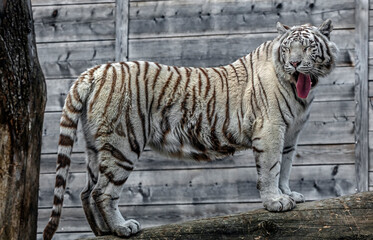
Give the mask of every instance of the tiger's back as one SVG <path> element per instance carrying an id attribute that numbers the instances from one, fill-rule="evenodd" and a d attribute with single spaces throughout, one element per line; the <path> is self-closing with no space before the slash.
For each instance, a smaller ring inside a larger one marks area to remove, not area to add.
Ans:
<path id="1" fill-rule="evenodd" d="M 326 21 L 318 28 L 306 25 L 290 28 L 278 24 L 280 34 L 276 39 L 264 43 L 251 53 L 226 66 L 209 68 L 176 67 L 141 61 L 110 63 L 94 67 L 83 73 L 73 85 L 66 99 L 60 125 L 61 129 L 58 154 L 54 203 L 51 218 L 44 232 L 44 239 L 50 239 L 56 230 L 61 213 L 64 193 L 72 148 L 79 118 L 82 123 L 86 143 L 87 161 L 87 184 L 81 195 L 82 203 L 88 222 L 96 235 L 114 234 L 120 236 L 128 236 L 139 231 L 140 225 L 136 220 L 124 220 L 117 206 L 122 188 L 134 166 L 146 145 L 169 156 L 203 161 L 214 160 L 244 149 L 253 148 L 258 175 L 258 188 L 265 207 L 271 211 L 286 211 L 295 207 L 295 202 L 301 202 L 305 200 L 301 194 L 291 191 L 288 185 L 291 163 L 296 147 L 298 136 L 309 115 L 309 107 L 314 98 L 313 89 L 317 83 L 319 75 L 324 76 L 331 71 L 335 62 L 336 47 L 330 42 L 323 31 L 331 31 L 331 22 Z M 330 51 L 328 56 L 326 51 L 320 52 L 321 47 L 316 42 Z M 303 50 L 312 45 L 313 50 Z M 305 41 L 298 40 L 302 35 Z"/>

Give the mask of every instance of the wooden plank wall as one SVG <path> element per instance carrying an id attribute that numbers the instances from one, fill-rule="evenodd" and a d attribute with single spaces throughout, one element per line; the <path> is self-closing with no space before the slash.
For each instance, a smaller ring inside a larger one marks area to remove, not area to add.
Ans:
<path id="1" fill-rule="evenodd" d="M 290 25 L 308 22 L 318 25 L 327 18 L 333 19 L 335 28 L 332 37 L 341 50 L 337 68 L 331 76 L 320 81 L 310 120 L 301 137 L 291 177 L 291 187 L 296 191 L 302 192 L 309 201 L 353 193 L 356 187 L 355 172 L 354 122 L 355 118 L 354 87 L 354 58 L 355 0 L 327 1 L 303 1 L 291 0 L 281 1 L 231 0 L 189 1 L 166 0 L 131 0 L 129 4 L 128 60 L 148 60 L 173 65 L 196 66 L 213 66 L 227 64 L 255 49 L 259 44 L 276 36 L 275 26 L 277 21 Z M 40 62 L 47 80 L 48 96 L 43 136 L 39 202 L 38 238 L 49 218 L 52 202 L 59 122 L 64 99 L 69 88 L 76 77 L 88 67 L 115 60 L 115 0 L 59 0 L 32 0 Z M 223 160 L 211 163 L 200 163 L 169 160 L 147 149 L 124 187 L 119 207 L 126 216 L 136 218 L 146 227 L 200 218 L 241 212 L 262 206 L 256 188 L 256 176 L 254 158 L 249 150 Z M 55 239 L 73 239 L 84 236 L 92 236 L 81 206 L 79 194 L 85 184 L 84 145 L 82 132 L 79 128 L 72 159 L 72 163 L 61 222 Z"/>
<path id="2" fill-rule="evenodd" d="M 369 42 L 368 51 L 369 59 L 368 57 L 369 70 L 368 74 L 369 82 L 369 94 L 368 92 L 369 100 L 369 191 L 373 191 L 373 1 L 370 1 L 369 6 Z"/>
<path id="3" fill-rule="evenodd" d="M 359 192 L 368 191 L 369 187 L 369 118 L 368 87 L 368 70 L 368 60 L 369 30 L 369 0 L 356 0 L 356 10 L 359 14 L 354 15 L 356 19 L 355 34 L 355 42 L 356 46 L 355 50 L 356 54 L 355 75 L 355 101 L 356 105 L 355 116 L 355 152 L 356 158 L 355 165 L 357 181 L 357 189 Z"/>

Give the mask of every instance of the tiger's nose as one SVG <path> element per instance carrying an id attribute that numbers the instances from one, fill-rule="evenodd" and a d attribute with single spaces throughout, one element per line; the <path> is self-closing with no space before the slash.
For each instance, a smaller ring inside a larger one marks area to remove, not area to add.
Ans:
<path id="1" fill-rule="evenodd" d="M 299 66 L 301 62 L 295 61 L 290 62 L 290 63 L 294 68 L 298 68 L 296 67 Z"/>

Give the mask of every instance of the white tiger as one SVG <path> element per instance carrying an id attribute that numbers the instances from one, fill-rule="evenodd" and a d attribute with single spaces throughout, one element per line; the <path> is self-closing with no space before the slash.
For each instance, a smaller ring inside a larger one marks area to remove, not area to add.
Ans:
<path id="1" fill-rule="evenodd" d="M 125 220 L 118 209 L 118 201 L 124 184 L 146 145 L 170 156 L 205 161 L 223 157 L 236 151 L 252 148 L 254 152 L 258 177 L 257 185 L 264 207 L 270 211 L 285 211 L 293 209 L 297 202 L 303 202 L 304 198 L 302 194 L 289 190 L 289 175 L 299 133 L 309 116 L 309 110 L 314 97 L 313 90 L 320 78 L 330 73 L 335 65 L 338 50 L 335 44 L 329 40 L 329 35 L 333 28 L 330 20 L 326 20 L 320 27 L 308 25 L 290 27 L 277 23 L 278 37 L 262 44 L 251 53 L 226 66 L 211 68 L 198 68 L 166 66 L 157 63 L 136 61 L 104 64 L 88 70 L 79 77 L 72 87 L 66 99 L 60 124 L 60 134 L 53 208 L 50 220 L 44 231 L 44 239 L 51 239 L 58 226 L 70 163 L 70 157 L 79 118 L 82 122 L 86 142 L 87 160 L 87 184 L 81 195 L 82 204 L 90 226 L 96 235 L 113 234 L 119 236 L 129 236 L 140 231 L 140 224 L 134 220 Z"/>

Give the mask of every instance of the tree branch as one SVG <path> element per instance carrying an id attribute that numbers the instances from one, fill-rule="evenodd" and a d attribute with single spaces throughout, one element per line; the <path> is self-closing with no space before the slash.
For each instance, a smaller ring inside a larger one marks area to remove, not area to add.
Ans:
<path id="1" fill-rule="evenodd" d="M 373 192 L 366 192 L 353 195 L 336 198 L 298 204 L 294 210 L 288 212 L 278 213 L 269 212 L 263 209 L 256 210 L 241 214 L 197 220 L 178 224 L 174 224 L 156 227 L 142 230 L 139 234 L 130 238 L 131 240 L 146 239 L 222 239 L 286 239 L 290 238 L 295 239 L 362 239 L 373 238 Z M 117 240 L 121 238 L 113 236 L 104 236 L 87 239 L 90 240 Z"/>

